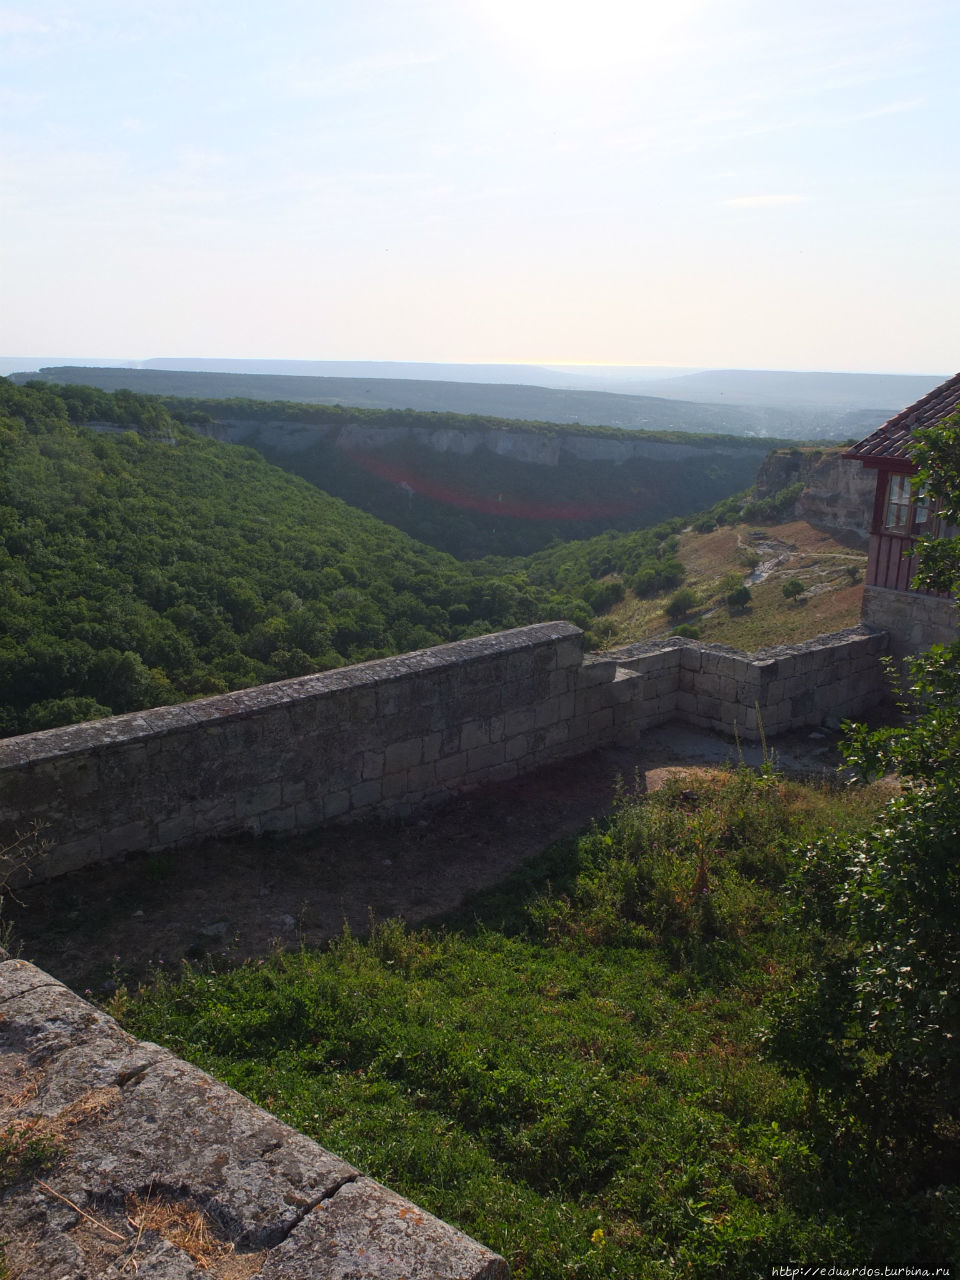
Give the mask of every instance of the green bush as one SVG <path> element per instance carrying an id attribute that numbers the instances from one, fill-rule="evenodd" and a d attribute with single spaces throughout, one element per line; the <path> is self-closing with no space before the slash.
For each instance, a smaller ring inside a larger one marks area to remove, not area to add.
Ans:
<path id="1" fill-rule="evenodd" d="M 752 595 L 748 587 L 741 585 L 728 593 L 725 598 L 725 602 L 731 610 L 743 611 L 752 598 Z"/>
<path id="2" fill-rule="evenodd" d="M 935 650 L 910 664 L 918 709 L 907 726 L 870 732 L 862 727 L 851 731 L 844 749 L 849 763 L 865 778 L 896 771 L 903 786 L 866 836 L 825 838 L 810 850 L 794 885 L 795 908 L 804 927 L 817 930 L 825 939 L 820 963 L 783 1003 L 770 1043 L 781 1060 L 797 1067 L 870 1125 L 872 1130 L 933 1144 L 957 1133 L 960 1117 L 960 881 L 960 647 Z"/>
<path id="3" fill-rule="evenodd" d="M 667 603 L 665 607 L 665 614 L 672 619 L 677 619 L 682 617 L 697 605 L 697 597 L 695 592 L 688 588 L 683 588 L 675 593 Z"/>

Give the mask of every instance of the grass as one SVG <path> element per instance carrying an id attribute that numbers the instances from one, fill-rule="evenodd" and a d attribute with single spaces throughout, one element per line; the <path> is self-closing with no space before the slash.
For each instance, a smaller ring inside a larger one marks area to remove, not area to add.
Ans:
<path id="1" fill-rule="evenodd" d="M 761 528 L 751 525 L 723 526 L 708 534 L 688 532 L 681 537 L 677 556 L 688 570 L 685 585 L 696 593 L 699 603 L 684 620 L 700 629 L 701 639 L 751 651 L 776 644 L 800 642 L 813 636 L 856 625 L 859 621 L 863 585 L 852 583 L 847 568 L 856 570 L 861 580 L 866 566 L 866 554 L 799 520 Z M 673 625 L 663 610 L 674 591 L 650 598 L 638 598 L 628 591 L 624 600 L 610 609 L 607 647 L 668 633 Z M 724 604 L 728 578 L 743 583 L 749 574 L 748 558 L 781 560 L 762 583 L 751 585 L 752 600 L 745 610 L 732 610 Z M 782 585 L 796 576 L 808 586 L 808 594 L 797 602 L 784 599 Z M 766 541 L 777 543 L 775 555 L 755 550 Z M 760 533 L 767 535 L 765 541 L 754 536 Z"/>
<path id="2" fill-rule="evenodd" d="M 518 1280 L 570 1277 L 751 1277 L 788 1260 L 911 1263 L 944 1255 L 933 1190 L 899 1184 L 897 1170 L 865 1147 L 845 1118 L 823 1111 L 804 1083 L 781 1072 L 760 1053 L 766 1002 L 793 981 L 811 942 L 796 932 L 783 910 L 783 885 L 801 846 L 827 827 L 866 830 L 885 795 L 875 789 L 835 792 L 743 770 L 675 782 L 649 798 L 624 795 L 612 821 L 546 853 L 498 889 L 479 896 L 441 927 L 410 932 L 397 920 L 375 924 L 365 940 L 346 934 L 325 951 L 285 954 L 223 974 L 185 968 L 178 982 L 163 980 L 116 1005 L 130 1031 L 168 1044 L 372 1175 L 505 1254 Z"/>

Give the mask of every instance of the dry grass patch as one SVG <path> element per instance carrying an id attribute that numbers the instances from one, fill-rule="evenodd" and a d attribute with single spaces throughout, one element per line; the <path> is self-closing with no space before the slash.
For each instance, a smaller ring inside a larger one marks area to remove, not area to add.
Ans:
<path id="1" fill-rule="evenodd" d="M 814 636 L 858 625 L 862 599 L 862 581 L 854 582 L 850 570 L 861 580 L 867 563 L 865 551 L 801 520 L 781 524 L 724 526 L 707 534 L 683 533 L 677 555 L 688 571 L 684 585 L 698 596 L 698 604 L 684 620 L 700 628 L 701 639 L 749 651 L 778 644 L 801 642 Z M 609 647 L 670 634 L 673 624 L 664 611 L 673 590 L 654 597 L 636 598 L 631 592 L 607 614 L 614 627 Z M 753 599 L 744 611 L 730 610 L 723 599 L 733 576 L 750 587 Z M 791 578 L 800 578 L 808 590 L 800 600 L 788 601 L 783 597 L 782 586 Z M 764 580 L 752 584 L 745 559 L 751 554 L 763 566 Z"/>
<path id="2" fill-rule="evenodd" d="M 246 1280 L 259 1272 L 267 1256 L 266 1251 L 238 1254 L 233 1244 L 220 1238 L 206 1213 L 190 1200 L 175 1200 L 151 1191 L 143 1197 L 135 1193 L 126 1199 L 127 1222 L 137 1233 L 130 1252 L 120 1269 L 125 1272 L 135 1273 L 137 1251 L 146 1232 L 155 1233 L 188 1255 L 199 1268 L 209 1273 L 211 1280 Z"/>

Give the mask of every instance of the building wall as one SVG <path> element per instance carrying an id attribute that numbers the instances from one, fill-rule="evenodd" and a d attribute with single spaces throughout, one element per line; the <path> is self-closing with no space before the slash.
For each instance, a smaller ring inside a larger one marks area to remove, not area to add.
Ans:
<path id="1" fill-rule="evenodd" d="M 131 852 L 157 851 L 228 833 L 299 833 L 324 823 L 375 814 L 403 815 L 484 783 L 509 779 L 560 757 L 578 755 L 599 746 L 637 741 L 647 729 L 673 718 L 747 739 L 860 713 L 885 693 L 879 658 L 887 639 L 862 627 L 751 655 L 679 638 L 583 657 L 583 632 L 566 622 L 532 626 L 229 694 L 0 741 L 0 849 L 39 823 L 47 849 L 32 874 L 46 878 Z"/>

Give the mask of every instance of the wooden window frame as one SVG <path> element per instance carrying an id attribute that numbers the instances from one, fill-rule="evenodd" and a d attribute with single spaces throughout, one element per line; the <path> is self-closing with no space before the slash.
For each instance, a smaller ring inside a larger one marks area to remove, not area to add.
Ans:
<path id="1" fill-rule="evenodd" d="M 933 519 L 929 499 L 924 491 L 915 489 L 910 473 L 892 472 L 889 476 L 884 499 L 882 527 L 883 532 L 897 536 L 914 538 L 932 531 Z"/>

